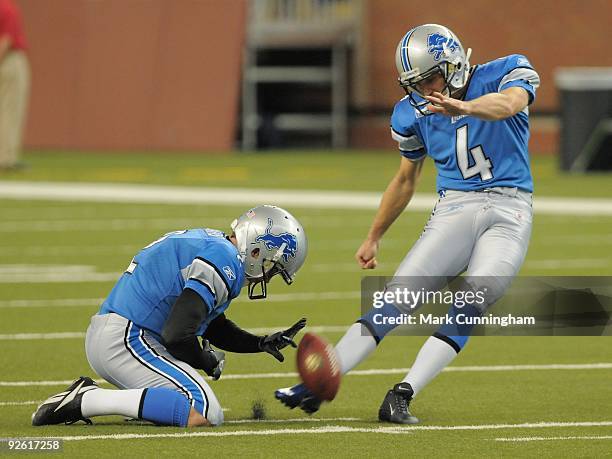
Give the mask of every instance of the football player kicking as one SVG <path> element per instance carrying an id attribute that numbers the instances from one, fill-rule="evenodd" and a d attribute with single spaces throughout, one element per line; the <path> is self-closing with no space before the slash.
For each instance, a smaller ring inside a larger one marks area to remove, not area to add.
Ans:
<path id="1" fill-rule="evenodd" d="M 437 190 L 440 197 L 421 236 L 401 263 L 387 289 L 405 286 L 434 290 L 444 287 L 448 280 L 466 271 L 465 285 L 476 290 L 484 279 L 495 286 L 483 308 L 468 307 L 473 315 L 482 314 L 505 290 L 522 265 L 530 237 L 532 217 L 532 182 L 528 154 L 528 106 L 533 102 L 540 78 L 523 55 L 511 55 L 481 65 L 469 66 L 470 50 L 465 51 L 456 35 L 444 26 L 427 24 L 411 29 L 398 43 L 395 59 L 401 86 L 408 94 L 396 104 L 391 119 L 391 135 L 398 142 L 401 155 L 400 168 L 387 187 L 368 234 L 355 256 L 362 269 L 375 269 L 381 237 L 406 207 L 414 193 L 424 159 L 428 155 L 433 158 L 437 169 Z M 444 368 L 453 360 L 465 345 L 469 335 L 470 326 L 459 330 L 451 325 L 445 325 L 426 340 L 408 374 L 387 393 L 379 410 L 380 421 L 406 424 L 419 422 L 409 411 L 410 401 Z M 363 361 L 394 326 L 377 324 L 373 317 L 382 311 L 373 309 L 348 329 L 335 348 L 344 374 Z M 298 406 L 310 413 L 317 411 L 321 402 L 300 384 L 275 391 L 276 398 L 291 408 Z M 414 311 L 403 304 L 384 304 L 382 314 L 391 317 Z"/>
<path id="2" fill-rule="evenodd" d="M 122 390 L 102 389 L 89 377 L 80 377 L 69 388 L 45 401 L 32 416 L 33 426 L 82 421 L 90 422 L 89 417 L 104 415 L 119 415 L 146 420 L 162 425 L 185 426 L 214 426 L 223 423 L 223 411 L 211 388 L 197 369 L 201 369 L 216 380 L 221 376 L 225 353 L 211 349 L 209 343 L 227 351 L 245 353 L 267 352 L 282 362 L 284 358 L 280 350 L 289 345 L 296 346 L 292 339 L 306 324 L 303 318 L 287 330 L 264 336 L 256 336 L 241 329 L 226 317 L 224 312 L 246 283 L 250 299 L 266 298 L 266 284 L 278 273 L 289 285 L 306 258 L 307 240 L 301 224 L 285 210 L 271 206 L 260 206 L 250 210 L 232 223 L 232 234 L 228 237 L 221 230 L 195 229 L 171 232 L 151 243 L 137 254 L 92 319 L 86 335 L 86 355 L 91 366 L 102 378 Z M 197 336 L 203 336 L 202 347 Z"/>

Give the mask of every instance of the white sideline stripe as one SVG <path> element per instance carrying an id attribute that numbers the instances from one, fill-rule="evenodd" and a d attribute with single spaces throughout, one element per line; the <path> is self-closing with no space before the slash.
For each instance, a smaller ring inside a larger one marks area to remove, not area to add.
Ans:
<path id="1" fill-rule="evenodd" d="M 85 338 L 85 332 L 57 332 L 55 333 L 29 333 L 7 334 L 0 334 L 0 341 L 12 341 L 35 340 L 47 340 L 66 339 Z"/>
<path id="2" fill-rule="evenodd" d="M 0 187 L 0 198 L 15 199 L 31 199 L 61 201 L 125 202 L 130 203 L 228 204 L 241 205 L 251 205 L 263 202 L 273 202 L 277 205 L 284 206 L 309 208 L 366 209 L 378 209 L 381 192 L 360 192 L 317 190 L 253 189 L 238 189 L 141 185 L 131 184 L 44 182 L 1 182 Z M 566 215 L 587 215 L 612 216 L 612 200 L 604 198 L 580 198 L 536 197 L 534 201 L 534 212 L 541 214 Z M 407 211 L 428 211 L 432 209 L 436 199 L 435 195 L 416 193 L 408 207 Z"/>
<path id="3" fill-rule="evenodd" d="M 9 300 L 0 300 L 0 308 L 17 308 L 40 307 L 83 306 L 99 306 L 103 302 L 105 298 L 71 298 L 69 299 L 57 299 Z M 264 301 L 267 302 L 310 301 L 322 301 L 352 299 L 359 299 L 361 295 L 361 291 L 338 291 L 336 292 L 321 292 L 317 293 L 311 292 L 300 292 L 284 294 L 272 294 Z M 233 300 L 233 303 L 247 303 L 252 301 L 245 297 L 241 297 Z M 257 306 L 265 304 L 259 302 Z"/>
<path id="4" fill-rule="evenodd" d="M 0 308 L 13 308 L 48 307 L 58 307 L 65 306 L 69 307 L 84 306 L 98 306 L 103 302 L 105 298 L 71 298 L 69 299 L 43 299 L 21 300 L 6 300 L 0 301 Z"/>
<path id="5" fill-rule="evenodd" d="M 88 265 L 0 265 L 0 283 L 59 283 L 104 282 L 117 281 L 123 272 L 96 272 L 96 266 Z M 587 259 L 542 259 L 526 260 L 525 267 L 536 269 L 549 269 L 554 270 L 562 267 L 569 268 L 603 268 L 612 265 L 612 260 L 608 258 L 589 258 Z M 319 293 L 282 294 L 271 296 L 267 299 L 267 303 L 295 300 L 299 301 L 314 300 L 323 300 L 352 299 L 359 298 L 359 292 L 327 292 Z M 356 263 L 317 263 L 305 267 L 306 271 L 318 273 L 347 272 L 357 272 L 361 271 Z M 379 269 L 391 269 L 399 264 L 399 262 L 379 263 Z M 245 297 L 234 300 L 236 302 L 249 302 Z M 0 301 L 1 308 L 7 301 Z"/>
<path id="6" fill-rule="evenodd" d="M 549 422 L 514 424 L 476 425 L 454 426 L 416 426 L 361 428 L 342 426 L 333 426 L 296 429 L 241 430 L 235 431 L 202 431 L 178 433 L 146 434 L 121 434 L 99 435 L 89 435 L 54 437 L 67 441 L 76 441 L 110 439 L 117 440 L 151 438 L 182 438 L 205 437 L 246 436 L 262 436 L 292 434 L 317 434 L 340 433 L 372 433 L 395 434 L 409 434 L 416 431 L 453 431 L 519 429 L 531 429 L 557 427 L 578 427 L 611 426 L 612 422 L 606 421 L 602 422 Z"/>
<path id="7" fill-rule="evenodd" d="M 67 441 L 100 440 L 105 439 L 120 440 L 150 438 L 182 438 L 207 437 L 259 436 L 280 435 L 311 434 L 348 433 L 407 434 L 412 433 L 405 429 L 394 427 L 360 428 L 332 425 L 332 426 L 296 429 L 277 429 L 255 430 L 220 431 L 213 431 L 158 434 L 122 434 L 100 435 L 65 436 L 53 437 L 55 438 Z"/>
<path id="8" fill-rule="evenodd" d="M 591 268 L 606 267 L 612 265 L 612 259 L 608 258 L 592 258 L 588 259 L 547 259 L 526 261 L 525 266 L 529 268 L 540 269 L 557 269 L 561 267 L 572 268 Z"/>
<path id="9" fill-rule="evenodd" d="M 24 220 L 0 222 L 0 233 L 27 232 L 55 232 L 78 231 L 92 231 L 103 232 L 133 230 L 140 231 L 144 228 L 151 229 L 162 229 L 189 228 L 200 227 L 203 223 L 208 227 L 214 228 L 218 227 L 223 228 L 227 227 L 231 218 L 208 218 L 203 219 L 198 217 L 179 217 L 172 219 L 152 218 L 145 218 L 90 220 L 81 219 L 61 220 Z M 346 220 L 332 217 L 327 217 L 316 219 L 307 216 L 300 219 L 304 225 L 331 228 L 345 227 Z"/>
<path id="10" fill-rule="evenodd" d="M 11 402 L 3 401 L 5 402 L 0 402 L 0 406 L 18 406 L 37 405 L 43 402 L 40 400 L 38 401 L 17 401 Z"/>
<path id="11" fill-rule="evenodd" d="M 568 370 L 602 370 L 612 369 L 612 363 L 593 363 L 589 364 L 546 364 L 538 365 L 534 364 L 526 365 L 463 366 L 454 366 L 448 367 L 442 370 L 444 372 L 497 372 L 501 371 Z M 222 379 L 226 380 L 291 378 L 299 376 L 297 372 L 279 372 L 276 373 L 223 374 Z M 68 385 L 75 381 L 71 380 L 58 380 L 56 381 L 0 381 L 0 387 L 43 386 Z M 353 370 L 345 376 L 365 376 L 399 374 L 406 374 L 411 368 L 391 368 L 387 369 Z M 106 382 L 99 379 L 98 383 L 104 384 Z"/>
<path id="12" fill-rule="evenodd" d="M 223 423 L 227 425 L 254 424 L 276 424 L 299 423 L 347 422 L 355 422 L 364 421 L 364 419 L 352 417 L 322 418 L 316 418 L 310 417 L 308 418 L 270 419 L 259 420 L 247 419 L 230 420 Z M 558 437 L 499 437 L 493 440 L 500 442 L 519 442 L 540 441 L 563 440 L 597 440 L 612 439 L 612 436 L 605 435 L 601 436 L 580 436 Z M 424 430 L 451 430 L 451 428 L 465 430 L 473 430 L 467 428 L 472 426 L 415 426 L 410 430 L 416 430 L 416 427 L 420 427 Z M 7 402 L 0 402 L 0 406 L 35 406 L 40 404 L 43 400 L 35 401 Z M 229 409 L 223 409 L 224 413 L 230 411 Z M 606 422 L 605 426 L 609 425 Z"/>
<path id="13" fill-rule="evenodd" d="M 309 417 L 307 418 L 301 418 L 279 419 L 265 419 L 261 420 L 247 419 L 243 419 L 224 421 L 223 425 L 228 424 L 254 424 L 277 423 L 308 423 L 331 422 L 352 422 L 365 421 L 365 419 L 359 418 L 349 417 L 327 418 L 317 418 Z"/>
<path id="14" fill-rule="evenodd" d="M 56 332 L 54 333 L 29 333 L 7 334 L 0 334 L 0 341 L 12 341 L 35 340 L 49 340 L 70 339 L 85 338 L 85 332 Z M 348 325 L 340 325 L 338 326 L 313 326 L 308 328 L 308 330 L 317 333 L 330 333 L 347 331 Z M 246 330 L 255 334 L 267 333 L 279 329 L 287 328 L 290 326 L 281 326 L 279 327 L 271 327 L 249 328 Z"/>
<path id="15" fill-rule="evenodd" d="M 600 436 L 584 436 L 544 437 L 511 437 L 507 438 L 501 437 L 493 439 L 499 442 L 521 442 L 542 441 L 577 440 L 612 440 L 612 435 L 604 435 Z"/>
<path id="16" fill-rule="evenodd" d="M 22 284 L 43 283 L 69 283 L 92 282 L 104 282 L 117 281 L 122 273 L 114 272 L 105 273 L 89 272 L 36 272 L 32 273 L 0 273 L 0 283 L 18 283 Z"/>

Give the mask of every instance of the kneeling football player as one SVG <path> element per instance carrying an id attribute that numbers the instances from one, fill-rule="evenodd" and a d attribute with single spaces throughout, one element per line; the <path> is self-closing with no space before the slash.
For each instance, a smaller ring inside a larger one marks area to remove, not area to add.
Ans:
<path id="1" fill-rule="evenodd" d="M 73 422 L 103 415 L 119 415 L 146 420 L 162 425 L 185 426 L 214 426 L 223 423 L 223 410 L 212 389 L 197 369 L 203 370 L 215 380 L 221 376 L 225 357 L 224 352 L 211 349 L 210 344 L 230 352 L 246 353 L 267 352 L 282 362 L 285 358 L 279 351 L 288 345 L 296 346 L 292 339 L 307 322 L 303 318 L 289 329 L 265 336 L 256 336 L 240 328 L 225 316 L 225 311 L 244 285 L 248 285 L 249 299 L 266 298 L 267 284 L 278 273 L 289 285 L 303 263 L 307 253 L 307 240 L 302 226 L 294 217 L 281 208 L 266 205 L 253 208 L 233 222 L 231 236 L 214 229 L 195 229 L 171 232 L 148 245 L 135 256 L 91 322 L 86 335 L 86 352 L 89 363 L 102 378 L 122 390 L 101 389 L 90 377 L 80 377 L 69 388 L 45 401 L 32 416 L 33 426 Z"/>

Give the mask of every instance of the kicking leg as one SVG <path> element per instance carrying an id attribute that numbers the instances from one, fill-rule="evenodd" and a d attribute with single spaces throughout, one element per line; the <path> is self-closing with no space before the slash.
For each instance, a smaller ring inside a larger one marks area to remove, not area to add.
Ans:
<path id="1" fill-rule="evenodd" d="M 526 255 L 531 229 L 531 206 L 519 198 L 512 199 L 505 196 L 494 196 L 493 200 L 497 204 L 488 210 L 494 223 L 482 232 L 475 245 L 467 270 L 467 282 L 474 288 L 478 289 L 479 282 L 487 282 L 487 286 L 494 281 L 491 297 L 487 302 L 489 306 L 502 295 L 518 272 Z M 472 327 L 465 326 L 461 327 L 444 325 L 427 340 L 419 352 L 413 365 L 403 380 L 404 383 L 409 384 L 413 392 L 412 398 L 418 393 L 454 359 L 467 343 Z M 471 315 L 478 315 L 482 312 L 474 306 L 462 307 L 462 312 Z M 456 309 L 452 306 L 449 315 L 454 316 Z"/>
<path id="2" fill-rule="evenodd" d="M 426 282 L 429 289 L 440 288 L 447 278 L 456 276 L 467 266 L 474 242 L 471 232 L 473 220 L 472 214 L 465 212 L 466 204 L 458 204 L 454 197 L 447 197 L 440 200 L 422 235 L 404 259 L 395 274 L 394 280 L 389 283 L 388 288 L 411 288 L 417 292 Z M 398 316 L 403 312 L 392 304 L 387 304 L 381 309 L 372 309 L 351 326 L 337 344 L 335 349 L 341 366 L 341 373 L 345 374 L 354 368 L 371 354 L 380 342 L 395 326 L 375 324 L 374 314 L 382 314 L 387 317 Z M 318 410 L 320 403 L 301 383 L 292 387 L 276 390 L 275 397 L 290 408 L 298 406 L 310 413 Z M 406 280 L 416 279 L 417 285 L 406 286 Z"/>

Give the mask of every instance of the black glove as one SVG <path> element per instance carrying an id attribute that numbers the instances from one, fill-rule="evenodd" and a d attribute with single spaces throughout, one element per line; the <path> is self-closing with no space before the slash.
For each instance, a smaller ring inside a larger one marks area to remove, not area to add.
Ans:
<path id="1" fill-rule="evenodd" d="M 215 380 L 219 379 L 224 368 L 225 356 L 224 352 L 212 349 L 207 339 L 202 341 L 203 347 L 203 352 L 205 353 L 207 362 L 206 368 L 203 368 L 204 371 Z"/>
<path id="2" fill-rule="evenodd" d="M 278 361 L 283 362 L 285 357 L 280 353 L 280 349 L 282 349 L 288 345 L 290 345 L 295 348 L 297 347 L 296 343 L 293 340 L 294 336 L 306 325 L 306 318 L 302 318 L 287 330 L 277 332 L 273 334 L 262 337 L 259 344 L 260 350 L 268 353 L 275 357 Z"/>

